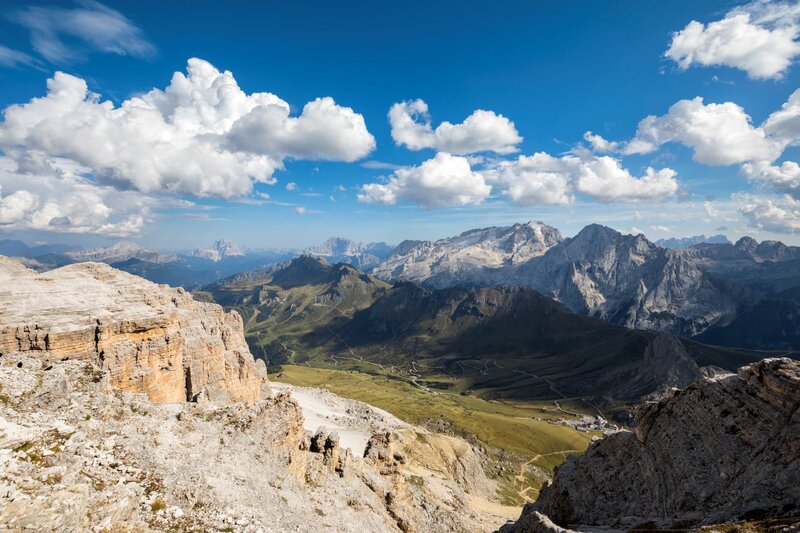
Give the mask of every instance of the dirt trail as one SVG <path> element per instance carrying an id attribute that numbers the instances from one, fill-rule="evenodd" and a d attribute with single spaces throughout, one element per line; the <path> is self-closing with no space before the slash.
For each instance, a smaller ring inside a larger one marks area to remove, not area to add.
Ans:
<path id="1" fill-rule="evenodd" d="M 528 467 L 540 459 L 545 457 L 570 453 L 581 453 L 585 450 L 569 449 L 571 450 L 564 450 L 542 454 L 536 454 L 530 459 L 521 465 L 519 473 L 514 477 L 515 483 L 515 489 L 518 495 L 525 501 L 530 501 L 532 498 L 527 494 L 533 487 L 529 486 L 525 486 L 525 472 Z"/>

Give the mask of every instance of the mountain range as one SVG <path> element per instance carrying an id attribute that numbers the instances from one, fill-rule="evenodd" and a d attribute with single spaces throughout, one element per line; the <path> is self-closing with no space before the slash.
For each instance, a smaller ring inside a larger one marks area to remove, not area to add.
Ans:
<path id="1" fill-rule="evenodd" d="M 275 250 L 252 250 L 244 251 L 233 241 L 219 240 L 207 247 L 167 253 L 155 251 L 129 241 L 121 241 L 110 246 L 81 249 L 73 246 L 61 245 L 43 245 L 30 247 L 21 241 L 3 239 L 0 243 L 0 255 L 9 256 L 37 271 L 50 270 L 74 263 L 91 261 L 102 262 L 157 283 L 190 289 L 196 288 L 237 273 L 265 268 L 295 256 L 295 251 Z"/>
<path id="2" fill-rule="evenodd" d="M 101 261 L 156 282 L 196 289 L 234 275 L 257 280 L 280 263 L 302 254 L 325 259 L 331 263 L 346 262 L 387 282 L 412 281 L 428 289 L 459 287 L 474 289 L 512 285 L 530 287 L 581 314 L 599 318 L 630 328 L 668 332 L 710 343 L 758 349 L 797 349 L 800 343 L 800 248 L 773 241 L 758 242 L 745 236 L 733 244 L 720 236 L 665 240 L 655 244 L 642 235 L 626 235 L 605 226 L 591 224 L 570 238 L 563 237 L 559 230 L 540 221 L 471 230 L 445 239 L 404 241 L 395 247 L 382 243 L 363 243 L 335 236 L 302 252 L 287 250 L 245 250 L 230 241 L 220 240 L 205 248 L 173 253 L 156 252 L 125 241 L 109 247 L 82 250 L 56 245 L 29 247 L 19 241 L 0 241 L 0 253 L 15 256 L 32 269 L 45 270 L 80 261 Z"/>
<path id="3" fill-rule="evenodd" d="M 677 238 L 664 238 L 656 240 L 655 244 L 665 248 L 685 248 L 699 244 L 705 243 L 714 244 L 732 244 L 730 240 L 724 235 L 719 234 L 707 237 L 703 234 L 697 236 Z"/>
<path id="4" fill-rule="evenodd" d="M 413 281 L 429 288 L 460 286 L 475 288 L 513 284 L 531 287 L 563 304 L 575 312 L 604 319 L 630 328 L 665 331 L 687 336 L 705 335 L 718 342 L 756 348 L 790 348 L 800 346 L 800 325 L 795 318 L 800 308 L 799 248 L 772 241 L 757 242 L 746 236 L 735 243 L 704 243 L 681 249 L 664 248 L 649 241 L 642 235 L 625 235 L 610 228 L 594 224 L 586 227 L 572 238 L 562 238 L 558 231 L 540 222 L 471 231 L 432 243 L 426 241 L 400 247 L 387 259 L 372 270 L 373 274 L 388 281 Z M 767 324 L 749 319 L 754 313 L 765 314 L 778 319 Z"/>
<path id="5" fill-rule="evenodd" d="M 572 312 L 563 305 L 529 287 L 507 286 L 473 289 L 458 287 L 430 290 L 411 282 L 399 282 L 392 286 L 345 263 L 332 265 L 321 259 L 302 256 L 260 277 L 233 277 L 213 284 L 198 294 L 242 314 L 251 351 L 274 365 L 283 363 L 328 362 L 395 368 L 395 373 L 424 387 L 472 390 L 487 398 L 548 399 L 581 396 L 607 404 L 636 401 L 674 386 L 684 386 L 705 375 L 755 361 L 762 356 L 757 352 L 708 346 L 666 333 L 637 331 Z"/>

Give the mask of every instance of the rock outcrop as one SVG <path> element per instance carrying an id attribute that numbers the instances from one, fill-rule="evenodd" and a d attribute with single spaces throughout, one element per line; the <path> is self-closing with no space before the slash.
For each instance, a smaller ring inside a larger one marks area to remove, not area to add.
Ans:
<path id="1" fill-rule="evenodd" d="M 740 369 L 738 373 L 703 379 L 682 390 L 676 390 L 671 398 L 645 406 L 639 413 L 634 431 L 616 433 L 594 443 L 583 456 L 570 459 L 557 469 L 552 483 L 544 488 L 536 503 L 527 507 L 517 524 L 504 528 L 504 532 L 523 533 L 537 531 L 543 522 L 534 515 L 539 512 L 560 526 L 575 528 L 689 528 L 746 519 L 800 517 L 800 362 L 788 359 L 766 359 Z"/>
<path id="2" fill-rule="evenodd" d="M 394 532 L 439 533 L 491 531 L 501 517 L 471 508 L 465 489 L 446 472 L 421 472 L 415 464 L 416 458 L 404 455 L 402 436 L 383 432 L 370 439 L 366 459 L 343 447 L 337 433 L 323 430 L 313 434 L 304 429 L 304 409 L 286 392 L 252 403 L 202 403 L 154 404 L 144 396 L 107 387 L 108 378 L 91 359 L 43 362 L 32 352 L 17 352 L 0 356 L 0 531 L 154 531 L 317 532 Z"/>
<path id="3" fill-rule="evenodd" d="M 109 373 L 111 386 L 125 391 L 146 393 L 153 402 L 212 401 L 255 401 L 270 394 L 264 361 L 254 361 L 245 342 L 241 317 L 235 312 L 226 313 L 219 305 L 194 301 L 191 295 L 183 290 L 158 285 L 100 263 L 80 263 L 39 274 L 5 259 L 0 264 L 0 355 L 16 352 L 30 353 L 45 361 L 68 359 L 88 359 Z"/>

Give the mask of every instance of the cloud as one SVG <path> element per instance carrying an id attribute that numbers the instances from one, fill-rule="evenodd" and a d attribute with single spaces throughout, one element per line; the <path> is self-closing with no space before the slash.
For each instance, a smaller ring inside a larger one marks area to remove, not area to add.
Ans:
<path id="1" fill-rule="evenodd" d="M 795 199 L 788 195 L 780 196 L 763 196 L 739 193 L 733 195 L 733 199 L 738 205 L 738 212 L 747 219 L 749 225 L 755 228 L 780 233 L 800 233 L 800 200 Z"/>
<path id="2" fill-rule="evenodd" d="M 482 175 L 472 170 L 466 158 L 441 152 L 418 166 L 406 167 L 396 170 L 386 183 L 372 183 L 363 185 L 358 196 L 359 201 L 365 203 L 394 204 L 400 199 L 407 199 L 429 208 L 436 207 L 459 206 L 482 203 L 491 193 L 491 186 L 487 184 Z"/>
<path id="3" fill-rule="evenodd" d="M 607 202 L 647 200 L 667 199 L 675 196 L 679 190 L 679 185 L 675 177 L 677 173 L 669 168 L 656 170 L 651 167 L 646 168 L 643 176 L 635 177 L 626 169 L 622 167 L 620 161 L 608 156 L 580 159 L 577 172 L 576 189 L 598 201 Z"/>
<path id="4" fill-rule="evenodd" d="M 594 134 L 590 131 L 585 132 L 583 137 L 589 144 L 592 150 L 596 152 L 619 152 L 622 143 L 605 140 L 601 135 Z"/>
<path id="5" fill-rule="evenodd" d="M 376 170 L 396 170 L 402 166 L 386 162 L 371 160 L 361 162 L 360 166 L 364 168 Z"/>
<path id="6" fill-rule="evenodd" d="M 292 191 L 297 190 L 298 186 L 295 182 L 288 182 L 285 187 L 287 191 Z"/>
<path id="7" fill-rule="evenodd" d="M 704 201 L 702 205 L 707 216 L 714 218 L 719 218 L 721 215 L 720 211 L 717 208 L 711 201 Z"/>
<path id="8" fill-rule="evenodd" d="M 635 138 L 622 148 L 623 154 L 649 153 L 665 143 L 678 142 L 693 150 L 693 160 L 708 165 L 727 165 L 754 160 L 772 160 L 779 156 L 785 145 L 781 141 L 768 137 L 764 128 L 753 126 L 750 116 L 739 106 L 732 102 L 704 104 L 701 96 L 690 100 L 681 100 L 670 107 L 666 115 L 658 116 L 648 116 L 639 123 Z"/>
<path id="9" fill-rule="evenodd" d="M 433 149 L 437 151 L 460 155 L 487 151 L 503 154 L 517 152 L 517 146 L 523 139 L 519 135 L 513 122 L 505 117 L 486 110 L 476 110 L 460 124 L 453 124 L 449 122 L 443 122 L 434 129 L 431 124 L 427 104 L 421 99 L 397 103 L 392 106 L 388 114 L 392 137 L 397 145 L 403 145 L 412 150 Z"/>
<path id="10" fill-rule="evenodd" d="M 9 68 L 13 68 L 24 65 L 31 66 L 38 68 L 41 68 L 39 61 L 26 53 L 0 45 L 0 66 Z"/>
<path id="11" fill-rule="evenodd" d="M 157 52 L 155 46 L 148 41 L 142 30 L 122 14 L 99 3 L 89 0 L 83 0 L 78 6 L 69 8 L 33 6 L 26 7 L 12 14 L 11 19 L 26 28 L 30 32 L 31 45 L 36 52 L 52 63 L 60 64 L 85 60 L 88 51 L 95 51 L 142 58 L 151 57 Z"/>
<path id="12" fill-rule="evenodd" d="M 666 114 L 659 116 L 649 115 L 639 122 L 634 138 L 626 142 L 609 141 L 591 132 L 585 132 L 584 138 L 595 152 L 614 152 L 626 155 L 651 153 L 664 144 L 676 142 L 684 145 L 693 150 L 693 160 L 708 165 L 728 165 L 756 161 L 772 161 L 779 157 L 787 146 L 796 145 L 800 140 L 800 90 L 793 93 L 780 109 L 772 113 L 762 125 L 756 126 L 742 107 L 732 102 L 705 104 L 701 97 L 679 101 L 671 106 Z"/>
<path id="13" fill-rule="evenodd" d="M 792 161 L 786 161 L 779 165 L 772 165 L 768 162 L 760 161 L 761 162 L 747 163 L 742 166 L 743 173 L 750 179 L 769 186 L 777 192 L 789 194 L 795 198 L 800 199 L 800 165 Z"/>
<path id="14" fill-rule="evenodd" d="M 428 160 L 418 167 L 405 167 L 396 171 L 386 182 L 362 185 L 358 200 L 367 203 L 395 204 L 400 199 L 411 200 L 426 207 L 441 207 L 477 204 L 486 199 L 494 188 L 519 205 L 548 204 L 567 204 L 573 202 L 578 192 L 600 202 L 620 202 L 669 199 L 674 197 L 680 189 L 675 170 L 667 168 L 656 170 L 647 167 L 643 176 L 635 177 L 613 157 L 587 154 L 556 157 L 543 152 L 506 161 L 497 161 L 480 170 L 472 169 L 467 158 L 439 152 L 435 158 Z"/>
<path id="15" fill-rule="evenodd" d="M 618 202 L 673 198 L 680 188 L 673 169 L 665 168 L 657 171 L 652 168 L 647 168 L 643 177 L 635 177 L 627 169 L 623 168 L 619 160 L 609 156 L 596 156 L 592 154 L 570 155 L 557 157 L 542 152 L 529 156 L 520 156 L 517 160 L 501 162 L 484 172 L 489 183 L 496 185 L 517 204 L 526 205 L 543 203 L 554 204 L 572 203 L 576 191 L 602 202 Z"/>
<path id="16" fill-rule="evenodd" d="M 680 69 L 687 69 L 691 66 L 726 66 L 741 69 L 751 78 L 761 79 L 782 77 L 800 52 L 800 45 L 797 41 L 799 33 L 800 5 L 796 2 L 769 2 L 765 0 L 759 0 L 736 8 L 726 14 L 724 18 L 706 25 L 693 20 L 682 30 L 672 34 L 671 45 L 664 55 L 677 63 Z"/>
<path id="17" fill-rule="evenodd" d="M 272 93 L 243 93 L 230 71 L 221 72 L 208 62 L 190 58 L 186 74 L 176 72 L 166 90 L 156 89 L 124 101 L 118 107 L 90 92 L 84 80 L 58 71 L 47 83 L 47 95 L 24 104 L 10 106 L 3 111 L 5 119 L 0 125 L 0 149 L 18 161 L 37 153 L 66 157 L 87 168 L 100 184 L 149 193 L 164 192 L 203 197 L 234 198 L 249 195 L 255 182 L 274 184 L 273 172 L 282 167 L 285 158 L 317 158 L 349 161 L 370 151 L 375 141 L 366 130 L 362 117 L 351 110 L 337 105 L 329 98 L 318 99 L 306 105 L 300 117 L 290 117 L 290 105 Z M 255 137 L 245 140 L 244 132 L 250 132 Z"/>
<path id="18" fill-rule="evenodd" d="M 303 215 L 307 213 L 307 209 L 306 208 L 302 206 L 299 206 L 294 209 L 297 214 L 302 216 Z"/>
<path id="19" fill-rule="evenodd" d="M 233 150 L 239 150 L 276 157 L 291 157 L 296 159 L 329 160 L 352 162 L 369 154 L 376 146 L 375 139 L 368 131 L 363 117 L 350 108 L 337 105 L 331 97 L 324 97 L 307 103 L 299 117 L 290 117 L 288 107 L 273 105 L 255 107 L 248 113 L 235 122 L 228 135 L 228 146 Z"/>
<path id="20" fill-rule="evenodd" d="M 772 113 L 763 124 L 763 128 L 767 135 L 774 139 L 785 144 L 796 144 L 800 138 L 800 88 L 791 94 L 787 101 L 782 105 L 781 109 Z"/>
<path id="21" fill-rule="evenodd" d="M 541 152 L 530 156 L 519 156 L 516 160 L 499 162 L 496 166 L 485 171 L 488 182 L 497 185 L 514 202 L 521 205 L 541 204 L 566 204 L 574 201 L 571 181 L 573 172 L 563 160 Z"/>
<path id="22" fill-rule="evenodd" d="M 67 233 L 92 233 L 121 237 L 138 233 L 150 217 L 152 209 L 159 206 L 159 201 L 134 191 L 119 191 L 107 186 L 101 186 L 84 177 L 81 170 L 69 161 L 53 159 L 39 161 L 36 166 L 30 161 L 27 168 L 21 167 L 9 157 L 0 156 L 0 229 L 23 229 Z"/>

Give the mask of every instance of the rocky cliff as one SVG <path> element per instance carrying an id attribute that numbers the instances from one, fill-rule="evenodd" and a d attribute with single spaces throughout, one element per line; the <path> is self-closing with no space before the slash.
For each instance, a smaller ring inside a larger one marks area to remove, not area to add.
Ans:
<path id="1" fill-rule="evenodd" d="M 154 402 L 211 401 L 254 401 L 270 394 L 264 362 L 253 359 L 244 340 L 242 321 L 237 313 L 225 313 L 219 305 L 197 302 L 184 290 L 160 286 L 100 263 L 74 264 L 44 273 L 37 273 L 5 259 L 0 264 L 0 354 L 30 353 L 43 361 L 85 359 L 95 363 L 109 373 L 111 386 L 125 391 L 145 393 Z"/>
<path id="2" fill-rule="evenodd" d="M 109 377 L 88 358 L 43 363 L 35 352 L 16 352 L 0 356 L 0 531 L 138 531 L 269 532 L 398 532 L 437 533 L 490 531 L 503 517 L 486 513 L 474 505 L 474 498 L 495 492 L 481 470 L 479 452 L 461 439 L 437 435 L 404 424 L 401 432 L 383 431 L 369 439 L 366 452 L 352 452 L 336 430 L 305 431 L 307 410 L 286 392 L 252 403 L 200 403 L 154 404 L 144 396 L 110 388 Z M 355 427 L 377 423 L 370 407 L 335 397 L 331 403 L 345 403 L 347 412 L 333 413 L 329 421 L 336 426 Z M 424 439 L 425 448 L 414 445 Z"/>
<path id="3" fill-rule="evenodd" d="M 556 470 L 553 482 L 543 490 L 537 502 L 527 507 L 517 524 L 503 529 L 506 533 L 522 533 L 548 530 L 544 525 L 548 519 L 561 526 L 577 528 L 686 528 L 745 519 L 800 517 L 800 362 L 788 359 L 766 359 L 740 369 L 738 373 L 703 379 L 682 390 L 676 390 L 671 398 L 645 406 L 638 414 L 634 431 L 616 433 L 594 443 L 583 456 L 570 459 Z"/>

